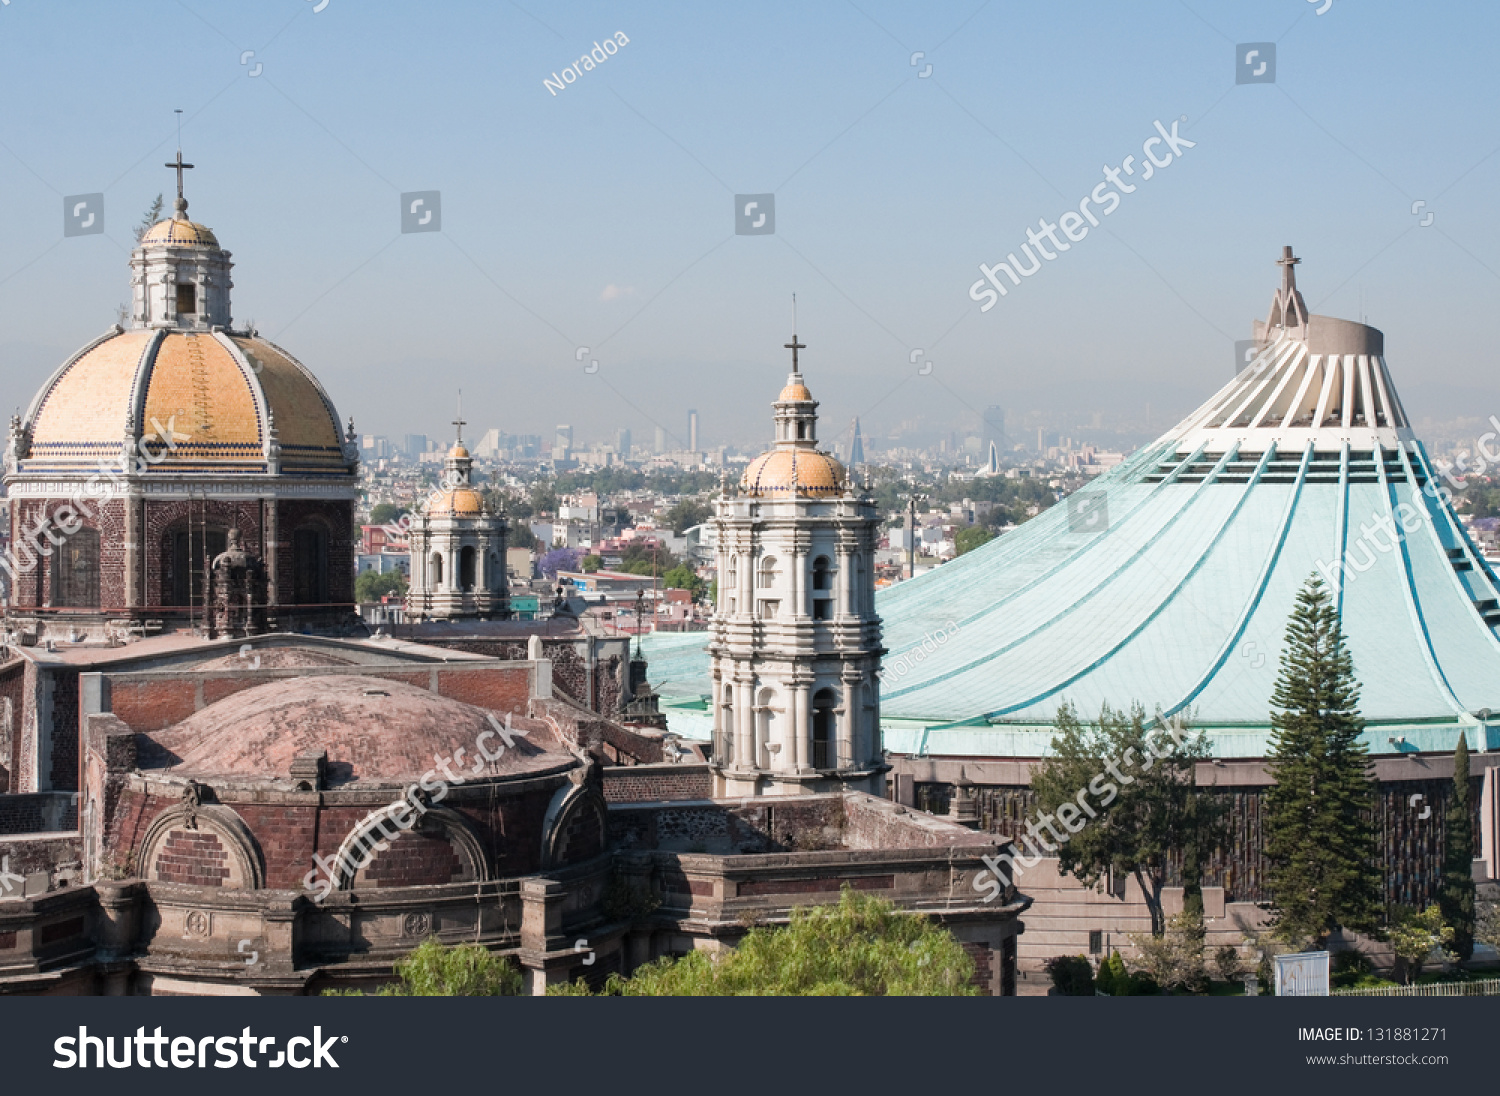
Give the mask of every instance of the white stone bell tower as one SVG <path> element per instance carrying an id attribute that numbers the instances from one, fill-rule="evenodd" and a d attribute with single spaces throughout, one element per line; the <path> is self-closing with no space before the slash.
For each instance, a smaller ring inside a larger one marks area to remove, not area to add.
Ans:
<path id="1" fill-rule="evenodd" d="M 800 374 L 797 352 L 805 347 L 792 336 L 792 373 L 774 405 L 775 447 L 749 464 L 736 495 L 726 485 L 716 505 L 718 592 L 711 656 L 715 721 L 713 757 L 716 796 L 789 795 L 849 788 L 883 795 L 885 765 L 880 732 L 878 672 L 882 653 L 880 622 L 874 607 L 873 565 L 880 524 L 874 501 L 853 482 L 839 462 L 816 448 L 816 406 Z"/>
<path id="2" fill-rule="evenodd" d="M 457 440 L 445 459 L 442 484 L 413 517 L 408 532 L 411 573 L 406 605 L 410 620 L 474 619 L 505 619 L 509 614 L 509 585 L 506 567 L 506 518 L 489 510 L 471 481 L 473 461 L 461 438 L 462 418 L 459 412 Z"/>

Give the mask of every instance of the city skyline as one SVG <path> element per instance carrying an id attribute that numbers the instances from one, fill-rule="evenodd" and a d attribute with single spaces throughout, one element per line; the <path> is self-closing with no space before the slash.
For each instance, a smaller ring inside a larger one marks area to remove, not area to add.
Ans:
<path id="1" fill-rule="evenodd" d="M 1253 316 L 1242 314 L 1282 244 L 1297 245 L 1313 311 L 1382 317 L 1395 360 L 1428 378 L 1408 396 L 1414 420 L 1498 404 L 1481 343 L 1499 221 L 1483 198 L 1498 164 L 1482 140 L 1486 97 L 1477 54 L 1500 14 L 1442 8 L 1414 26 L 1395 7 L 1204 3 L 1092 9 L 1089 32 L 1056 49 L 1074 17 L 1043 10 L 1019 26 L 990 6 L 770 8 L 742 27 L 732 13 L 589 4 L 563 12 L 457 5 L 408 26 L 401 6 L 288 3 L 249 10 L 222 3 L 77 6 L 75 15 L 28 3 L 7 6 L 0 50 L 11 91 L 37 105 L 8 126 L 0 168 L 14 214 L 0 221 L 8 401 L 18 406 L 64 358 L 106 326 L 125 297 L 130 230 L 156 193 L 171 194 L 179 107 L 192 215 L 218 232 L 245 282 L 236 313 L 315 367 L 362 432 L 439 434 L 453 390 L 463 386 L 489 429 L 543 435 L 563 417 L 589 438 L 621 429 L 685 449 L 687 410 L 702 410 L 704 442 L 754 444 L 763 394 L 784 376 L 791 293 L 798 293 L 807 372 L 830 424 L 861 419 L 871 440 L 908 418 L 977 424 L 989 404 L 1087 421 L 1093 411 L 1173 421 L 1222 384 Z M 998 264 L 1136 154 L 1144 137 L 1184 116 L 1180 160 L 1134 190 L 1097 232 L 983 313 L 968 292 L 981 264 Z M 1271 41 L 1280 51 L 1270 86 L 1236 85 L 1235 44 Z M 60 235 L 61 198 L 103 193 L 102 234 Z M 774 239 L 735 232 L 733 197 L 774 194 Z M 186 47 L 181 65 L 137 73 L 130 60 L 167 24 Z M 557 95 L 542 82 L 617 32 L 630 41 Z M 400 231 L 399 196 L 437 191 L 441 232 Z M 39 47 L 63 35 L 77 63 L 61 69 Z M 540 387 L 565 391 L 566 411 L 514 394 Z M 385 76 L 405 63 L 431 74 L 419 85 Z M 106 94 L 123 79 L 138 88 L 129 98 Z"/>

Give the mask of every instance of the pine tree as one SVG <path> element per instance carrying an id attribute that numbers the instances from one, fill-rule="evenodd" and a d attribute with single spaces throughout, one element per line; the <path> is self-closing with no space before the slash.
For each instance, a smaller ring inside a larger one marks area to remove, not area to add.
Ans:
<path id="1" fill-rule="evenodd" d="M 1365 724 L 1358 711 L 1359 687 L 1341 630 L 1339 616 L 1320 577 L 1313 575 L 1299 592 L 1288 626 L 1279 676 L 1273 696 L 1270 766 L 1276 781 L 1265 796 L 1266 853 L 1277 935 L 1291 942 L 1322 941 L 1336 926 L 1365 932 L 1378 931 L 1382 906 L 1375 830 L 1370 823 L 1376 801 L 1368 756 L 1361 737 Z"/>
<path id="2" fill-rule="evenodd" d="M 1454 756 L 1454 785 L 1445 818 L 1445 861 L 1439 899 L 1443 923 L 1454 928 L 1452 950 L 1465 962 L 1471 959 L 1474 941 L 1476 916 L 1476 889 L 1472 874 L 1473 853 L 1469 755 L 1465 736 L 1460 733 Z"/>

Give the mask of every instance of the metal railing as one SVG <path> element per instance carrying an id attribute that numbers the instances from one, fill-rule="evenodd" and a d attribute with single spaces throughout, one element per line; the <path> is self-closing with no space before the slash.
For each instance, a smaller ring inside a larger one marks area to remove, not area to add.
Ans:
<path id="1" fill-rule="evenodd" d="M 1494 996 L 1500 995 L 1500 978 L 1462 982 L 1436 983 L 1402 986 L 1335 989 L 1330 992 L 1332 996 L 1385 997 L 1449 997 Z"/>

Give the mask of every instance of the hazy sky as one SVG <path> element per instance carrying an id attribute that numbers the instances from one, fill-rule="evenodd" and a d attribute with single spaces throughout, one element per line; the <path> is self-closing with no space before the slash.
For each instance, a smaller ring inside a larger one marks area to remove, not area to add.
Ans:
<path id="1" fill-rule="evenodd" d="M 0 0 L 0 360 L 7 408 L 24 404 L 65 355 L 106 327 L 127 297 L 130 229 L 157 191 L 171 192 L 176 108 L 183 108 L 190 209 L 235 255 L 234 311 L 309 364 L 362 431 L 445 433 L 458 387 L 471 428 L 538 434 L 569 421 L 582 441 L 628 426 L 645 442 L 658 422 L 681 439 L 689 406 L 700 410 L 703 444 L 771 437 L 768 403 L 784 380 L 792 292 L 797 293 L 804 368 L 832 439 L 859 413 L 872 436 L 913 418 L 961 429 L 987 406 L 1139 420 L 1149 399 L 1159 428 L 1187 412 L 1232 375 L 1233 344 L 1267 308 L 1283 243 L 1305 258 L 1298 279 L 1311 309 L 1381 326 L 1392 371 L 1413 416 L 1500 413 L 1490 329 L 1500 286 L 1500 127 L 1493 58 L 1500 4 L 1331 0 L 1208 0 L 1116 3 L 848 2 L 704 4 L 400 2 L 396 0 Z M 1020 251 L 1028 230 L 1075 207 L 1131 155 L 1136 187 L 1099 226 L 985 311 L 968 294 L 980 266 Z M 63 238 L 63 197 L 103 191 L 106 234 Z M 441 233 L 400 233 L 401 192 L 441 190 Z M 1179 133 L 1196 145 L 1143 182 L 1142 143 L 1185 114 Z M 734 194 L 775 193 L 775 234 L 735 235 Z M 1276 44 L 1275 83 L 1236 84 L 1239 42 Z M 629 43 L 555 95 L 543 82 L 619 31 Z"/>

